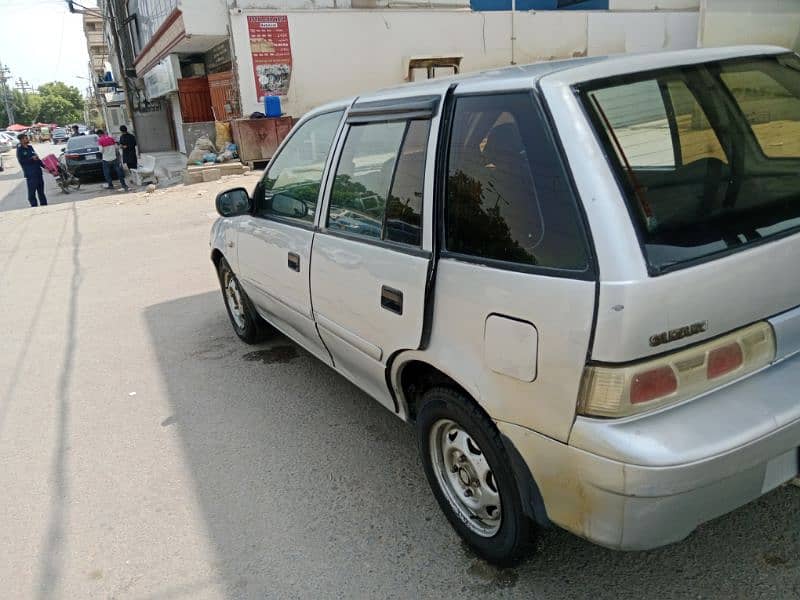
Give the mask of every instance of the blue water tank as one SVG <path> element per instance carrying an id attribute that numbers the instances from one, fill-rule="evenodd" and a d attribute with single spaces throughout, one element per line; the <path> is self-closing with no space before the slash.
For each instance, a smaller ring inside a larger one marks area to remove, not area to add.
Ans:
<path id="1" fill-rule="evenodd" d="M 266 95 L 264 97 L 265 115 L 268 117 L 280 117 L 282 113 L 281 110 L 281 106 L 280 97 L 275 95 Z"/>

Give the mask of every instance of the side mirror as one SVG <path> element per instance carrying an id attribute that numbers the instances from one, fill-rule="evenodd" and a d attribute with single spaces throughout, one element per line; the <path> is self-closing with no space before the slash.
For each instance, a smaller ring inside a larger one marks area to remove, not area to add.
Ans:
<path id="1" fill-rule="evenodd" d="M 284 194 L 277 194 L 272 197 L 271 204 L 271 208 L 273 213 L 281 216 L 293 218 L 304 218 L 308 215 L 309 211 L 308 205 L 303 201 Z"/>
<path id="2" fill-rule="evenodd" d="M 64 146 L 62 149 L 61 147 L 60 153 L 64 153 L 66 149 Z"/>
<path id="3" fill-rule="evenodd" d="M 238 187 L 219 193 L 216 198 L 216 208 L 218 213 L 224 217 L 231 217 L 250 213 L 252 208 L 252 202 L 246 188 Z"/>

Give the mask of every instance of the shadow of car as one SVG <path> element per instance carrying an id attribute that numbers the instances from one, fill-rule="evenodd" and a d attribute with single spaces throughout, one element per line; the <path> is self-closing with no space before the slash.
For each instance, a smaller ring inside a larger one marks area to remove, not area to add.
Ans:
<path id="1" fill-rule="evenodd" d="M 98 135 L 85 135 L 83 136 L 74 136 L 68 139 L 67 143 L 60 156 L 59 160 L 67 169 L 72 174 L 80 178 L 102 174 L 102 154 L 98 142 Z"/>

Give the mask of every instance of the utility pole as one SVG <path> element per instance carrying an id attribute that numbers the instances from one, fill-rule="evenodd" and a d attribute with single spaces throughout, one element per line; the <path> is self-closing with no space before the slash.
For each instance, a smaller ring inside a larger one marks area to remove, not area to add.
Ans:
<path id="1" fill-rule="evenodd" d="M 16 88 L 20 90 L 25 98 L 27 99 L 27 95 L 28 91 L 33 92 L 33 88 L 27 81 L 23 81 L 23 80 L 20 76 L 16 83 Z"/>
<path id="2" fill-rule="evenodd" d="M 71 13 L 96 15 L 104 19 L 108 16 L 110 21 L 110 27 L 113 39 L 115 52 L 120 71 L 120 78 L 123 85 L 123 91 L 129 119 L 133 122 L 134 114 L 129 87 L 125 73 L 126 66 L 122 56 L 118 27 L 124 25 L 123 19 L 119 19 L 115 13 L 115 9 L 113 0 L 99 0 L 98 5 L 101 9 L 87 7 L 74 0 L 66 0 L 67 6 Z"/>
<path id="3" fill-rule="evenodd" d="M 6 66 L 0 63 L 0 92 L 2 92 L 3 100 L 8 119 L 9 125 L 15 123 L 15 116 L 9 98 L 7 80 L 13 80 L 10 74 L 10 69 Z"/>

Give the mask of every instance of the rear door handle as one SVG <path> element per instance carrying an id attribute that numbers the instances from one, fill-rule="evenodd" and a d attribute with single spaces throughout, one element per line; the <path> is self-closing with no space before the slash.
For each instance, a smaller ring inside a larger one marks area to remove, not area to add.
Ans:
<path id="1" fill-rule="evenodd" d="M 381 289 L 381 307 L 391 312 L 401 315 L 403 314 L 403 292 L 383 285 Z"/>
<path id="2" fill-rule="evenodd" d="M 298 254 L 289 252 L 288 257 L 287 264 L 289 268 L 297 272 L 300 272 L 300 258 Z"/>

